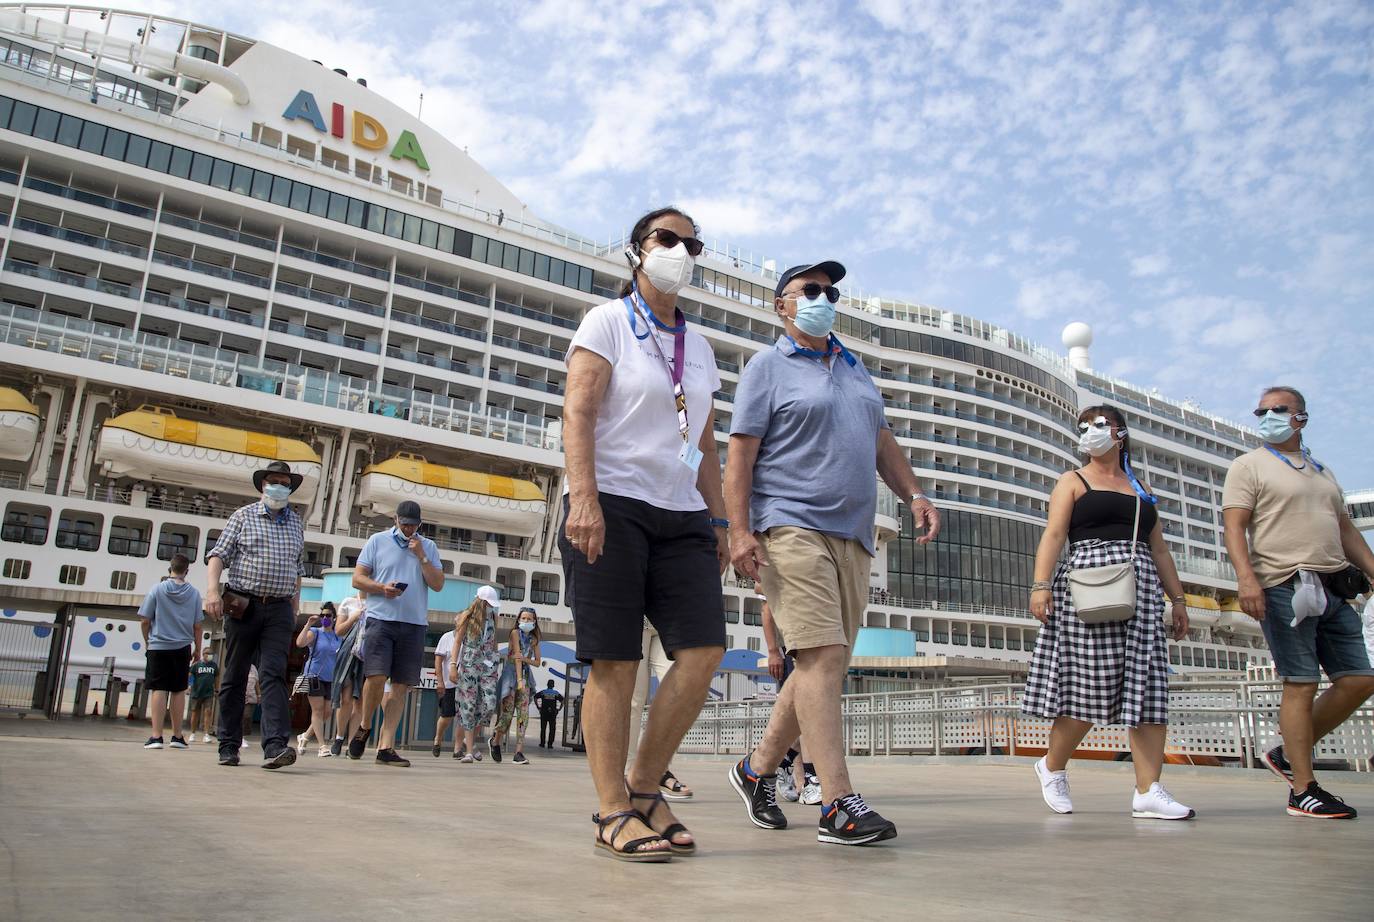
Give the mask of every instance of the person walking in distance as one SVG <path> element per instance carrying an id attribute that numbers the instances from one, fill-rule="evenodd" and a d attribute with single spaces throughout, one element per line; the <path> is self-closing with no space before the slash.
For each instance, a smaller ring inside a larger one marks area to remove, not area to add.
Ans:
<path id="1" fill-rule="evenodd" d="M 699 713 L 724 650 L 725 629 L 720 577 L 729 560 L 712 401 L 721 384 L 709 342 L 688 325 L 677 303 L 678 292 L 689 283 L 703 246 L 694 223 L 679 209 L 663 207 L 636 221 L 625 254 L 633 274 L 618 298 L 588 310 L 570 344 L 564 417 L 567 487 L 559 545 L 576 629 L 577 659 L 591 665 L 581 715 L 589 765 L 599 801 L 594 846 L 617 860 L 659 862 L 696 852 L 695 838 L 676 818 L 658 788 L 671 757 Z M 673 664 L 655 696 L 634 763 L 626 774 L 630 709 L 645 617 L 654 625 Z"/>
<path id="2" fill-rule="evenodd" d="M 1313 772 L 1312 747 L 1347 720 L 1374 692 L 1374 670 L 1363 638 L 1361 620 L 1349 602 L 1374 582 L 1374 554 L 1349 517 L 1341 489 L 1332 471 L 1314 457 L 1303 442 L 1310 416 L 1304 396 L 1291 386 L 1265 388 L 1254 411 L 1264 445 L 1234 460 L 1226 476 L 1222 500 L 1226 547 L 1237 574 L 1240 606 L 1259 623 L 1283 683 L 1279 719 L 1282 744 L 1264 754 L 1264 764 L 1290 785 L 1287 813 L 1299 817 L 1354 819 L 1357 810 L 1319 785 Z M 1332 683 L 1326 691 L 1316 694 L 1323 670 Z"/>
<path id="3" fill-rule="evenodd" d="M 527 606 L 520 609 L 516 626 L 510 633 L 507 659 L 498 683 L 499 714 L 490 743 L 490 750 L 494 761 L 501 762 L 501 746 L 514 720 L 516 729 L 516 741 L 513 762 L 519 765 L 529 764 L 523 749 L 528 720 L 533 681 L 533 667 L 540 662 L 540 634 L 537 615 L 533 608 Z"/>
<path id="4" fill-rule="evenodd" d="M 457 712 L 456 684 L 451 678 L 450 668 L 454 663 L 456 630 L 461 615 L 455 617 L 455 629 L 444 633 L 436 646 L 434 667 L 438 715 L 431 755 L 437 758 L 441 755 L 443 739 L 453 722 Z M 461 731 L 454 733 L 453 758 L 461 758 Z"/>
<path id="5" fill-rule="evenodd" d="M 146 681 L 150 696 L 152 735 L 143 746 L 147 749 L 161 749 L 164 745 L 162 732 L 170 701 L 172 732 L 170 747 L 178 749 L 189 748 L 181 732 L 191 660 L 200 658 L 202 641 L 199 625 L 204 618 L 200 593 L 186 581 L 189 559 L 181 554 L 175 554 L 170 562 L 168 578 L 158 583 L 146 597 L 139 609 L 147 663 Z"/>
<path id="6" fill-rule="evenodd" d="M 361 651 L 365 604 L 361 596 L 356 594 L 343 600 L 338 607 L 338 617 L 333 630 L 341 641 L 336 655 L 334 680 L 331 686 L 330 702 L 334 713 L 335 734 L 330 750 L 332 756 L 340 756 L 346 743 L 352 736 L 358 716 L 361 692 L 364 681 Z"/>
<path id="7" fill-rule="evenodd" d="M 458 650 L 450 659 L 448 680 L 454 687 L 463 740 L 458 754 L 460 762 L 470 764 L 481 759 L 476 744 L 476 730 L 496 715 L 500 657 L 496 642 L 496 618 L 500 602 L 499 592 L 492 586 L 482 586 L 471 604 L 459 616 L 455 626 L 455 640 Z"/>
<path id="8" fill-rule="evenodd" d="M 339 636 L 335 633 L 336 609 L 333 603 L 327 601 L 322 604 L 320 616 L 310 616 L 296 640 L 296 645 L 310 651 L 303 673 L 306 680 L 306 693 L 311 712 L 311 726 L 298 737 L 298 751 L 303 754 L 311 736 L 319 743 L 318 756 L 322 758 L 333 756 L 325 736 L 325 728 L 340 642 Z"/>
<path id="9" fill-rule="evenodd" d="M 786 648 L 794 652 L 797 666 L 778 697 L 760 744 L 730 770 L 729 779 L 745 804 L 747 820 L 760 828 L 783 829 L 788 822 L 776 802 L 776 769 L 794 740 L 803 735 L 826 794 L 816 837 L 821 843 L 863 845 L 895 837 L 896 825 L 879 815 L 851 785 L 845 759 L 841 706 L 844 679 L 866 602 L 873 559 L 878 476 L 909 505 L 922 544 L 935 538 L 940 526 L 939 513 L 920 490 L 906 452 L 898 445 L 884 417 L 883 400 L 865 368 L 832 333 L 844 266 L 827 261 L 788 269 L 776 285 L 774 308 L 785 330 L 773 346 L 754 355 L 742 373 L 734 402 L 725 487 L 731 522 L 730 553 L 737 572 L 761 582 Z"/>
<path id="10" fill-rule="evenodd" d="M 1127 725 L 1136 783 L 1131 806 L 1133 818 L 1189 821 L 1196 812 L 1175 800 L 1160 782 L 1167 736 L 1168 674 L 1166 631 L 1177 641 L 1187 636 L 1188 618 L 1182 586 L 1155 509 L 1155 498 L 1132 472 L 1130 442 L 1123 414 L 1111 405 L 1085 407 L 1079 414 L 1079 452 L 1088 458 L 1082 468 L 1062 474 L 1051 496 L 1047 524 L 1038 547 L 1030 596 L 1030 613 L 1043 624 L 1036 640 L 1022 706 L 1024 713 L 1053 721 L 1047 754 L 1033 766 L 1044 801 L 1056 814 L 1073 812 L 1066 767 L 1080 743 L 1095 724 Z M 1126 619 L 1094 623 L 1090 614 L 1081 613 L 1070 582 L 1073 571 L 1127 564 L 1135 585 L 1133 609 Z M 1164 621 L 1166 593 L 1170 601 L 1168 622 Z M 1060 563 L 1066 539 L 1068 556 Z"/>
<path id="11" fill-rule="evenodd" d="M 538 692 L 535 697 L 540 717 L 540 748 L 553 748 L 556 734 L 556 718 L 562 709 L 565 697 L 555 689 L 555 683 L 554 679 L 549 679 L 546 688 Z"/>
<path id="12" fill-rule="evenodd" d="M 305 572 L 303 519 L 289 506 L 289 498 L 304 480 L 284 462 L 275 461 L 253 475 L 253 485 L 262 498 L 232 512 L 214 548 L 209 553 L 206 611 L 213 619 L 225 616 L 224 672 L 219 693 L 219 764 L 238 766 L 244 698 L 250 666 L 256 663 L 262 688 L 262 741 L 265 769 L 274 770 L 295 763 L 296 751 L 290 744 L 289 700 L 286 680 L 287 660 L 300 600 L 300 582 Z"/>
<path id="13" fill-rule="evenodd" d="M 213 657 L 209 647 L 202 645 L 201 657 L 191 665 L 190 713 L 188 721 L 191 735 L 190 741 L 194 742 L 197 728 L 201 730 L 203 742 L 209 744 L 212 740 L 211 720 L 213 716 L 215 691 L 219 668 Z"/>

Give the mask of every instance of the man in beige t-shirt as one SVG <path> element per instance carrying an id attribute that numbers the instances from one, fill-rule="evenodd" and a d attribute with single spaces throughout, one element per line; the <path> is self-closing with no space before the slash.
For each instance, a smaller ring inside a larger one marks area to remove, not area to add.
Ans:
<path id="1" fill-rule="evenodd" d="M 1312 745 L 1340 725 L 1374 693 L 1374 672 L 1363 640 L 1361 619 L 1340 592 L 1332 592 L 1330 578 L 1354 565 L 1374 581 L 1374 554 L 1350 520 L 1336 478 L 1303 446 L 1302 433 L 1308 419 L 1304 397 L 1291 387 L 1266 388 L 1255 412 L 1265 444 L 1236 460 L 1228 472 L 1222 497 L 1226 547 L 1237 574 L 1240 605 L 1246 613 L 1260 622 L 1278 673 L 1284 682 L 1278 723 L 1284 743 L 1264 754 L 1265 765 L 1290 783 L 1289 815 L 1353 819 L 1357 811 L 1318 786 L 1312 771 Z M 1323 670 L 1332 681 L 1331 687 L 1318 697 L 1316 691 Z"/>

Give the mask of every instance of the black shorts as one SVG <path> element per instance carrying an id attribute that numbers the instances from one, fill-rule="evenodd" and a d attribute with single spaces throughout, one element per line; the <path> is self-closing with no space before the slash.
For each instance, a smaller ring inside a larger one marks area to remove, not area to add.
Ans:
<path id="1" fill-rule="evenodd" d="M 635 499 L 603 493 L 598 494 L 606 529 L 603 551 L 594 566 L 568 541 L 564 527 L 560 525 L 559 542 L 567 591 L 576 631 L 576 658 L 585 663 L 601 660 L 635 661 L 642 658 L 643 619 L 647 617 L 660 636 L 664 650 L 671 660 L 677 650 L 725 645 L 725 619 L 716 538 L 705 510 L 686 512 L 665 510 Z M 569 497 L 563 496 L 565 524 Z"/>
<path id="2" fill-rule="evenodd" d="M 438 695 L 438 706 L 439 716 L 445 718 L 453 718 L 456 714 L 456 689 L 449 685 L 443 692 Z"/>
<path id="3" fill-rule="evenodd" d="M 369 618 L 365 630 L 364 655 L 364 676 L 385 675 L 396 685 L 419 686 L 427 626 L 423 625 Z"/>
<path id="4" fill-rule="evenodd" d="M 318 677 L 313 677 L 308 680 L 307 691 L 307 697 L 313 698 L 315 697 L 332 698 L 332 681 L 319 679 Z"/>
<path id="5" fill-rule="evenodd" d="M 150 691 L 184 692 L 188 690 L 189 669 L 192 647 L 188 645 L 182 648 L 171 650 L 148 650 L 146 658 L 145 688 Z"/>

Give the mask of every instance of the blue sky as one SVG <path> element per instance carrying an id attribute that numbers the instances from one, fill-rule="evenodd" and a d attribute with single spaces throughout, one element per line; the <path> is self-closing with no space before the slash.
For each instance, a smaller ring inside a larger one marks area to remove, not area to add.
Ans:
<path id="1" fill-rule="evenodd" d="M 822 257 L 840 258 L 863 291 L 944 307 L 999 323 L 1057 348 L 1065 322 L 1093 323 L 1095 368 L 1242 421 L 1266 382 L 1292 383 L 1306 391 L 1313 412 L 1309 443 L 1349 488 L 1374 486 L 1374 441 L 1367 404 L 1374 393 L 1374 220 L 1372 170 L 1374 7 L 1367 3 L 1207 4 L 856 2 L 455 2 L 439 4 L 220 3 L 152 0 L 148 8 L 216 23 L 368 77 L 371 88 L 411 109 L 424 92 L 424 116 L 513 189 L 536 215 L 600 240 L 617 236 L 647 206 L 676 202 L 694 214 L 706 238 L 786 262 Z"/>

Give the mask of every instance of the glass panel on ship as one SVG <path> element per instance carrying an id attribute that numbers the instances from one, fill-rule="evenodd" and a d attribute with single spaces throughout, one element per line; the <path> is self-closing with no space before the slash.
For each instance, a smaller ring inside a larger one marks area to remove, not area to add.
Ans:
<path id="1" fill-rule="evenodd" d="M 300 120 L 254 124 L 240 136 L 216 135 L 176 114 L 206 84 L 174 73 L 102 63 L 8 39 L 0 44 L 0 213 L 9 224 L 0 270 L 0 339 L 23 349 L 26 362 L 0 369 L 0 383 L 36 408 L 27 451 L 0 453 L 5 550 L 59 548 L 62 567 L 39 560 L 28 580 L 148 590 L 179 551 L 203 563 L 231 510 L 252 500 L 251 471 L 281 459 L 306 478 L 295 499 L 307 525 L 306 582 L 316 586 L 329 569 L 354 567 L 365 538 L 388 525 L 398 502 L 417 498 L 449 575 L 498 585 L 507 600 L 540 608 L 572 636 L 554 537 L 563 486 L 561 427 L 566 351 L 585 310 L 613 296 L 627 276 L 619 242 L 597 243 L 521 214 L 456 200 L 398 162 L 385 167 Z M 1169 654 L 1180 669 L 1245 669 L 1263 646 L 1230 609 L 1234 586 L 1217 525 L 1224 468 L 1254 437 L 1198 411 L 1073 367 L 1060 356 L 991 324 L 928 306 L 856 295 L 841 302 L 836 331 L 864 363 L 883 396 L 894 435 L 946 517 L 940 541 L 919 546 L 907 508 L 882 489 L 866 633 L 901 632 L 911 652 L 1025 662 L 1037 636 L 1024 597 L 1050 491 L 1059 475 L 1074 464 L 1076 407 L 1103 399 L 1124 406 L 1140 443 L 1139 468 L 1160 496 L 1161 522 L 1199 613 L 1193 633 Z M 722 378 L 715 434 L 723 457 L 739 371 L 780 333 L 770 306 L 775 271 L 727 248 L 707 251 L 679 305 L 713 347 Z M 158 43 L 204 62 L 233 64 L 253 42 L 202 26 L 159 20 Z M 761 651 L 761 601 L 752 584 L 727 573 L 724 604 L 732 648 Z M 143 18 L 113 13 L 109 34 L 138 38 Z M 84 102 L 92 95 L 121 102 L 124 111 Z M 5 79 L 15 67 L 37 77 L 22 83 Z M 428 158 L 466 156 L 448 146 Z"/>

